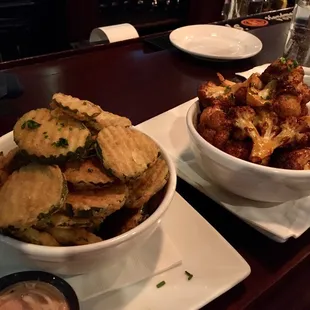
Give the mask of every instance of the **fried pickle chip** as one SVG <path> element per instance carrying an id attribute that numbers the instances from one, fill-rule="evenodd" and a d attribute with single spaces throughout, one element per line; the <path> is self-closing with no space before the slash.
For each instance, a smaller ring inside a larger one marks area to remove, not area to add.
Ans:
<path id="1" fill-rule="evenodd" d="M 98 242 L 102 241 L 102 239 L 94 234 L 89 232 L 85 229 L 81 228 L 55 228 L 57 227 L 48 229 L 48 231 L 60 244 L 68 246 L 80 245 L 84 245 Z"/>
<path id="2" fill-rule="evenodd" d="M 128 194 L 128 190 L 126 185 L 120 184 L 98 190 L 78 191 L 69 193 L 66 202 L 67 206 L 72 209 L 74 215 L 84 217 L 98 217 L 103 219 L 121 208 L 124 204 Z"/>
<path id="3" fill-rule="evenodd" d="M 101 108 L 90 101 L 84 100 L 60 93 L 53 94 L 51 106 L 53 108 L 58 108 L 65 113 L 78 120 L 83 121 L 91 121 L 102 112 Z"/>
<path id="4" fill-rule="evenodd" d="M 15 231 L 12 234 L 13 236 L 22 241 L 34 244 L 46 246 L 60 246 L 60 245 L 55 239 L 53 236 L 46 232 L 42 232 L 37 230 L 33 228 L 29 228 L 25 230 Z"/>
<path id="5" fill-rule="evenodd" d="M 90 228 L 96 225 L 93 223 L 91 218 L 71 217 L 61 212 L 58 212 L 53 214 L 47 218 L 43 220 L 38 222 L 35 226 L 37 229 L 41 230 L 45 230 L 51 227 L 68 228 Z"/>
<path id="6" fill-rule="evenodd" d="M 130 216 L 123 224 L 120 229 L 120 234 L 124 233 L 134 228 L 143 222 L 147 217 L 140 209 L 139 211 Z"/>
<path id="7" fill-rule="evenodd" d="M 14 172 L 0 189 L 0 228 L 5 229 L 11 227 L 18 228 L 29 227 L 35 224 L 39 220 L 55 212 L 63 206 L 67 193 L 67 185 L 62 173 L 58 166 L 45 166 L 37 164 L 31 164 L 21 168 L 20 170 Z"/>
<path id="8" fill-rule="evenodd" d="M 7 155 L 4 155 L 2 151 L 0 155 L 0 186 L 1 186 L 5 183 L 8 178 L 10 174 L 8 167 L 9 167 L 14 157 L 18 151 L 18 148 L 16 147 L 7 153 Z"/>
<path id="9" fill-rule="evenodd" d="M 128 118 L 111 113 L 106 111 L 102 111 L 101 113 L 88 123 L 88 125 L 98 131 L 99 131 L 104 128 L 111 126 L 130 127 L 132 124 L 130 120 Z"/>
<path id="10" fill-rule="evenodd" d="M 114 177 L 109 175 L 104 171 L 100 162 L 97 158 L 92 158 L 82 162 L 76 162 L 68 163 L 64 172 L 67 181 L 74 185 L 75 188 L 86 189 L 92 189 L 99 188 L 107 184 L 109 184 L 115 181 Z"/>
<path id="11" fill-rule="evenodd" d="M 14 140 L 21 150 L 25 151 L 28 155 L 32 155 L 44 159 L 49 159 L 52 163 L 58 159 L 65 158 L 71 155 L 73 156 L 77 156 L 85 151 L 90 142 L 90 132 L 82 123 L 71 118 L 66 118 L 60 119 L 52 116 L 50 110 L 46 109 L 37 109 L 24 114 L 17 122 L 14 127 Z"/>
<path id="12" fill-rule="evenodd" d="M 157 145 L 152 139 L 143 133 L 134 129 L 117 126 L 115 127 L 111 126 L 101 130 L 98 134 L 97 141 L 97 150 L 98 154 L 101 159 L 106 170 L 110 172 L 122 181 L 126 181 L 130 179 L 136 178 L 142 174 L 146 169 L 154 164 L 160 153 L 159 147 Z"/>
<path id="13" fill-rule="evenodd" d="M 167 164 L 165 160 L 160 157 L 153 166 L 144 172 L 142 176 L 135 180 L 130 183 L 129 188 L 129 195 L 126 201 L 125 206 L 129 208 L 141 208 L 144 204 L 148 202 L 150 198 L 163 188 L 166 184 L 169 177 L 169 172 Z"/>

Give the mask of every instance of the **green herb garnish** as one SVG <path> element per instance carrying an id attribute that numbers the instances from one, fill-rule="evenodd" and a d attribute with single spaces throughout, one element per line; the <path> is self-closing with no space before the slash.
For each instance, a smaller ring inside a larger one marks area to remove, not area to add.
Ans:
<path id="1" fill-rule="evenodd" d="M 164 287 L 163 286 L 167 283 L 165 281 L 162 281 L 155 286 L 158 288 Z"/>
<path id="2" fill-rule="evenodd" d="M 28 120 L 24 122 L 21 127 L 23 129 L 27 128 L 30 129 L 36 129 L 40 127 L 41 125 L 41 124 L 33 120 Z"/>
<path id="3" fill-rule="evenodd" d="M 52 143 L 52 145 L 56 147 L 60 147 L 67 148 L 69 144 L 68 145 L 68 140 L 64 138 L 58 138 L 60 139 L 56 142 Z"/>
<path id="4" fill-rule="evenodd" d="M 230 92 L 231 91 L 231 87 L 227 86 L 225 88 L 224 94 L 226 94 Z"/>
<path id="5" fill-rule="evenodd" d="M 186 276 L 187 276 L 189 282 L 193 277 L 193 274 L 192 274 L 187 271 L 185 271 Z"/>
<path id="6" fill-rule="evenodd" d="M 286 64 L 286 58 L 284 57 L 280 57 L 280 59 L 279 59 L 282 64 Z"/>
<path id="7" fill-rule="evenodd" d="M 297 61 L 295 60 L 293 60 L 293 64 L 294 68 L 298 67 L 299 65 Z"/>

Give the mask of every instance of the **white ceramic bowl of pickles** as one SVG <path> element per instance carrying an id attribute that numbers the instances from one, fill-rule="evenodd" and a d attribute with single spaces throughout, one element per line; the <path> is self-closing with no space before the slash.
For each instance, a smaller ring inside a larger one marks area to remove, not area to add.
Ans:
<path id="1" fill-rule="evenodd" d="M 40 109 L 29 111 L 18 120 L 13 131 L 0 138 L 0 150 L 4 153 L 0 158 L 0 241 L 13 248 L 36 268 L 62 275 L 73 275 L 85 273 L 101 266 L 107 268 L 128 255 L 134 249 L 144 244 L 157 228 L 173 197 L 176 186 L 176 172 L 172 161 L 164 149 L 146 135 L 132 127 L 128 119 L 105 111 L 88 101 L 61 94 L 55 94 L 52 101 L 51 109 Z"/>

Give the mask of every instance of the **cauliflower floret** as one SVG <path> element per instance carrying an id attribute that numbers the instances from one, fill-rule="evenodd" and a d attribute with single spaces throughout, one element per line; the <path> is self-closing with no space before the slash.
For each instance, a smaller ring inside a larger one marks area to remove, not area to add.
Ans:
<path id="1" fill-rule="evenodd" d="M 204 109 L 199 118 L 198 131 L 203 138 L 212 144 L 222 150 L 229 138 L 231 129 L 231 121 L 228 117 L 226 112 L 219 106 L 211 106 Z"/>
<path id="2" fill-rule="evenodd" d="M 274 98 L 277 85 L 277 81 L 276 80 L 272 80 L 262 89 L 258 89 L 250 83 L 250 86 L 247 91 L 246 101 L 247 105 L 254 107 L 262 107 L 267 105 L 271 105 Z"/>
<path id="3" fill-rule="evenodd" d="M 249 160 L 249 155 L 250 157 L 252 147 L 252 143 L 249 141 L 238 141 L 231 140 L 227 141 L 223 149 L 225 152 L 231 155 L 240 159 L 247 160 Z"/>
<path id="4" fill-rule="evenodd" d="M 302 104 L 308 104 L 306 103 L 310 102 L 310 89 L 308 85 L 304 83 L 300 83 L 297 87 L 297 90 L 301 93 L 302 97 Z"/>
<path id="5" fill-rule="evenodd" d="M 277 152 L 274 154 L 272 162 L 275 167 L 279 168 L 297 170 L 310 170 L 310 148 L 306 146 L 306 148 L 295 150 L 288 150 Z"/>
<path id="6" fill-rule="evenodd" d="M 204 126 L 205 127 L 219 131 L 223 130 L 228 129 L 231 127 L 231 121 L 227 116 L 226 112 L 219 106 L 215 105 L 216 106 L 211 106 L 204 109 L 200 116 L 200 125 Z"/>
<path id="7" fill-rule="evenodd" d="M 266 165 L 269 161 L 270 156 L 276 148 L 281 147 L 293 142 L 302 137 L 301 129 L 305 128 L 305 124 L 301 124 L 295 117 L 290 117 L 284 120 L 282 123 L 278 124 L 278 116 L 273 112 L 265 110 L 261 110 L 256 112 L 250 107 L 236 107 L 233 112 L 235 126 L 245 132 L 253 141 L 253 146 L 249 160 L 253 162 Z"/>
<path id="8" fill-rule="evenodd" d="M 214 146 L 222 150 L 223 150 L 230 136 L 230 132 L 228 131 L 217 131 L 213 129 L 202 127 L 198 127 L 198 131 L 201 136 L 207 141 Z"/>
<path id="9" fill-rule="evenodd" d="M 292 116 L 297 117 L 301 116 L 302 112 L 302 105 L 301 107 L 302 96 L 295 91 L 296 92 L 281 92 L 276 98 L 273 104 L 273 108 L 276 113 L 277 113 L 279 117 L 284 118 Z"/>
<path id="10" fill-rule="evenodd" d="M 212 82 L 209 82 L 201 84 L 198 90 L 198 97 L 200 102 L 203 107 L 206 107 L 214 105 L 227 106 L 233 106 L 235 102 L 235 99 L 233 95 L 230 90 L 230 87 L 218 86 L 214 83 Z"/>
<path id="11" fill-rule="evenodd" d="M 295 61 L 281 57 L 275 61 L 263 72 L 261 76 L 261 80 L 266 84 L 273 80 L 277 80 L 280 84 L 284 86 L 288 85 L 292 85 L 296 87 L 303 82 L 304 72 L 303 68 Z"/>

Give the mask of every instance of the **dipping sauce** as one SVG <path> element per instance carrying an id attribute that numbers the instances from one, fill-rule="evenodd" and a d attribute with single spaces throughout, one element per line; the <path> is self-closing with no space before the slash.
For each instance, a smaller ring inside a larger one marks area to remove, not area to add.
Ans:
<path id="1" fill-rule="evenodd" d="M 38 281 L 28 281 L 26 282 L 22 282 L 12 285 L 8 287 L 4 290 L 0 292 L 0 310 L 70 310 L 69 306 L 64 295 L 53 286 L 47 283 Z"/>

